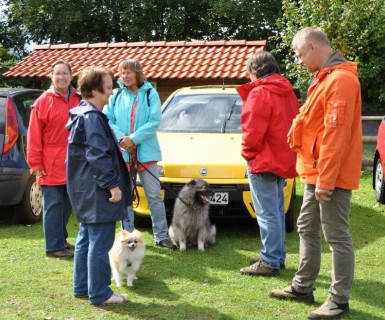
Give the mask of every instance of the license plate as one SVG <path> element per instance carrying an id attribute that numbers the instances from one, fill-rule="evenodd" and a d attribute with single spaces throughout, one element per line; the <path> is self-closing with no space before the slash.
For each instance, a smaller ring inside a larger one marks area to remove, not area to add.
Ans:
<path id="1" fill-rule="evenodd" d="M 212 195 L 211 200 L 211 205 L 227 205 L 229 202 L 229 196 L 228 192 L 216 192 Z"/>

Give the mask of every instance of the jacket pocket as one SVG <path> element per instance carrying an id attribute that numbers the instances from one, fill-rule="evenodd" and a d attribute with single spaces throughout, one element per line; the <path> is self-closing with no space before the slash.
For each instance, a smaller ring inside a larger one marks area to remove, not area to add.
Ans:
<path id="1" fill-rule="evenodd" d="M 313 167 L 314 169 L 317 165 L 317 161 L 319 157 L 319 151 L 317 149 L 317 143 L 318 137 L 316 136 L 313 142 L 311 149 L 311 154 L 313 158 Z"/>
<path id="2" fill-rule="evenodd" d="M 301 119 L 294 119 L 291 127 L 288 134 L 288 141 L 290 148 L 295 149 L 293 150 L 300 148 L 302 145 L 302 138 L 303 124 L 303 120 Z"/>
<path id="3" fill-rule="evenodd" d="M 336 100 L 334 100 L 329 102 L 327 106 L 326 117 L 326 122 L 325 124 L 332 127 L 336 127 L 340 125 L 344 124 L 344 116 L 346 105 L 346 101 Z"/>

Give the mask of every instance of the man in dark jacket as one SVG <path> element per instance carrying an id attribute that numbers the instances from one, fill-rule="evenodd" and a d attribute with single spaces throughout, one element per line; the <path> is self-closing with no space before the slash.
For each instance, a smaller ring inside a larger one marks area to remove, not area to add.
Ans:
<path id="1" fill-rule="evenodd" d="M 101 111 L 113 92 L 113 75 L 110 70 L 102 67 L 91 67 L 84 70 L 78 81 L 79 89 L 84 100 L 75 108 L 70 111 L 70 120 L 66 127 L 70 132 L 67 156 L 67 183 L 70 200 L 80 226 L 75 248 L 74 267 L 74 297 L 88 296 L 91 304 L 109 304 L 123 303 L 127 301 L 124 295 L 114 294 L 110 287 L 111 283 L 111 271 L 108 254 L 113 244 L 115 236 L 116 222 L 128 218 L 127 208 L 130 204 L 130 184 L 129 175 L 117 141 L 109 126 L 107 118 Z"/>

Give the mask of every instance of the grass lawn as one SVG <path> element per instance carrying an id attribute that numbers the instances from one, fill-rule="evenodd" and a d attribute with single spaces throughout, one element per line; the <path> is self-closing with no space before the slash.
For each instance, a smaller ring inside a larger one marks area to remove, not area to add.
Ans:
<path id="1" fill-rule="evenodd" d="M 147 245 L 147 255 L 132 288 L 117 288 L 112 284 L 113 290 L 119 293 L 128 293 L 130 301 L 126 305 L 97 307 L 90 305 L 86 299 L 75 299 L 72 295 L 72 281 L 73 261 L 52 259 L 45 256 L 42 223 L 30 226 L 16 225 L 12 218 L 2 212 L 0 216 L 0 319 L 68 320 L 91 319 L 191 319 L 305 319 L 309 311 L 324 303 L 330 283 L 331 258 L 327 244 L 323 247 L 321 271 L 316 283 L 315 305 L 306 305 L 288 301 L 281 301 L 268 298 L 269 289 L 284 287 L 290 282 L 298 264 L 298 236 L 296 232 L 288 233 L 286 244 L 287 254 L 286 269 L 276 278 L 260 278 L 241 275 L 239 269 L 247 265 L 250 258 L 256 256 L 261 247 L 258 231 L 253 220 L 246 223 L 216 223 L 218 231 L 217 243 L 202 254 L 192 248 L 185 253 L 173 252 L 154 246 L 151 229 L 142 229 Z M 351 221 L 351 228 L 356 251 L 356 269 L 354 286 L 351 295 L 351 314 L 347 319 L 385 319 L 384 307 L 385 303 L 385 207 L 376 204 L 371 183 L 371 172 L 363 172 L 360 190 L 354 192 Z M 78 226 L 73 216 L 69 224 L 70 242 L 74 243 Z M 298 213 L 302 200 L 303 186 L 297 181 L 296 213 Z"/>

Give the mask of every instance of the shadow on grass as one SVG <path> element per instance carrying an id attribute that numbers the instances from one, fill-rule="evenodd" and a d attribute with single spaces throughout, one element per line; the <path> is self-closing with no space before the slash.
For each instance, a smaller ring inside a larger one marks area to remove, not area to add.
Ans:
<path id="1" fill-rule="evenodd" d="M 174 306 L 167 306 L 155 303 L 148 303 L 142 304 L 129 301 L 127 304 L 122 305 L 117 308 L 117 306 L 98 306 L 98 308 L 108 311 L 112 313 L 121 314 L 123 318 L 125 318 L 130 315 L 130 310 L 135 310 L 135 319 L 143 319 L 147 320 L 151 319 L 162 320 L 167 320 L 171 319 L 176 320 L 183 320 L 187 319 L 202 320 L 218 319 L 225 320 L 232 320 L 236 319 L 220 312 L 216 308 L 199 307 L 186 303 L 181 303 Z"/>
<path id="2" fill-rule="evenodd" d="M 363 206 L 359 204 L 354 204 L 353 202 L 351 213 L 350 224 L 351 228 L 351 232 L 355 248 L 359 249 L 368 245 L 374 242 L 379 238 L 384 238 L 384 229 L 380 226 L 385 226 L 385 216 L 381 214 L 376 210 L 367 206 Z"/>
<path id="3" fill-rule="evenodd" d="M 377 317 L 372 314 L 361 311 L 355 310 L 355 301 L 368 305 L 379 310 L 383 309 L 384 304 L 385 300 L 383 296 L 383 292 L 385 292 L 385 283 L 379 281 L 375 281 L 364 279 L 354 279 L 353 287 L 351 292 L 350 309 L 351 312 L 350 315 L 352 319 L 374 319 L 372 320 L 380 319 L 384 320 L 384 317 Z M 331 281 L 331 277 L 320 275 L 317 278 L 315 285 L 316 289 L 314 293 L 316 303 L 313 305 L 317 308 L 324 302 L 327 297 L 328 291 Z M 319 292 L 321 291 L 325 293 L 321 295 Z M 288 280 L 291 281 L 291 278 Z"/>
<path id="4" fill-rule="evenodd" d="M 137 295 L 149 298 L 160 299 L 158 298 L 164 299 L 168 301 L 176 301 L 181 297 L 170 289 L 167 284 L 163 281 L 164 277 L 155 276 L 151 274 L 151 271 L 147 270 L 145 273 L 144 270 L 138 272 L 138 279 L 134 281 L 134 287 L 130 288 L 124 285 L 123 287 L 119 288 L 119 291 L 125 291 L 130 298 L 132 291 Z M 163 293 L 161 297 L 159 297 L 159 292 Z M 148 269 L 148 266 L 143 268 Z M 153 289 L 156 288 L 156 290 Z"/>

